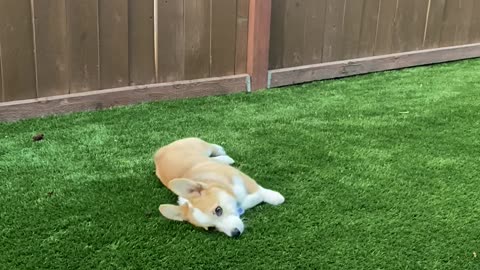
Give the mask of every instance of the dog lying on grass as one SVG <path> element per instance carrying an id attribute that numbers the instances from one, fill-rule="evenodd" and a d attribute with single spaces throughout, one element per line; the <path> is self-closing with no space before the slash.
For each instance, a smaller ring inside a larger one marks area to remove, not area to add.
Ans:
<path id="1" fill-rule="evenodd" d="M 229 157 L 221 146 L 209 143 L 197 138 L 187 138 L 174 142 L 159 149 L 154 156 L 156 175 L 165 186 L 178 196 L 178 205 L 164 204 L 160 205 L 159 210 L 162 215 L 169 219 L 179 221 L 186 221 L 195 226 L 207 229 L 213 227 L 231 237 L 238 237 L 244 232 L 244 225 L 240 217 L 244 211 L 264 202 L 273 205 L 279 205 L 284 202 L 284 198 L 280 193 L 262 187 L 253 179 L 230 165 L 234 163 L 233 159 Z"/>

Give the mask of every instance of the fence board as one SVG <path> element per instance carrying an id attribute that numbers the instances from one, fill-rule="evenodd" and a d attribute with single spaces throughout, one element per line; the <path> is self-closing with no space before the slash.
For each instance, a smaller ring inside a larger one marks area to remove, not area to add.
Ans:
<path id="1" fill-rule="evenodd" d="M 423 39 L 426 22 L 426 18 L 428 6 L 428 0 L 399 0 L 396 16 L 395 30 L 394 35 L 393 52 L 401 52 L 417 50 L 423 47 Z"/>
<path id="2" fill-rule="evenodd" d="M 359 49 L 360 37 L 362 26 L 362 17 L 364 17 L 365 12 L 361 12 L 363 9 L 365 0 L 346 0 L 345 15 L 344 37 L 343 44 L 343 59 L 350 59 L 358 57 Z"/>
<path id="3" fill-rule="evenodd" d="M 439 46 L 442 31 L 442 27 L 444 16 L 444 12 L 446 0 L 430 0 L 430 9 L 428 14 L 427 23 L 427 28 L 425 34 L 423 45 L 424 48 L 435 48 Z"/>
<path id="4" fill-rule="evenodd" d="M 70 93 L 82 92 L 92 90 L 96 90 L 100 88 L 99 77 L 99 62 L 98 31 L 97 27 L 98 19 L 98 4 L 97 0 L 66 0 L 67 10 L 68 38 L 70 69 Z"/>
<path id="5" fill-rule="evenodd" d="M 363 8 L 363 17 L 361 23 L 361 33 L 358 48 L 358 54 L 355 58 L 370 56 L 374 55 L 376 37 L 377 33 L 377 28 L 379 13 L 378 15 L 380 2 L 379 0 L 365 0 Z M 348 59 L 347 57 L 343 59 Z"/>
<path id="6" fill-rule="evenodd" d="M 457 20 L 460 20 L 459 13 L 459 0 L 448 0 L 445 4 L 445 8 L 441 34 L 440 41 L 440 46 L 450 46 L 454 44 L 457 25 Z"/>
<path id="7" fill-rule="evenodd" d="M 99 26 L 100 32 L 99 36 L 100 52 L 100 68 L 101 88 L 104 89 L 125 86 L 129 84 L 129 64 L 128 57 L 129 53 L 128 32 L 128 0 L 99 0 Z"/>
<path id="8" fill-rule="evenodd" d="M 305 43 L 304 42 L 304 35 L 306 12 L 306 8 L 303 0 L 291 0 L 286 2 L 286 8 L 284 21 L 285 25 L 285 30 L 288 34 L 288 38 L 284 39 L 283 65 L 288 66 L 298 66 L 303 64 L 303 51 Z"/>
<path id="9" fill-rule="evenodd" d="M 284 43 L 286 38 L 285 33 L 285 21 L 284 21 L 286 9 L 287 0 L 273 0 L 272 3 L 272 9 L 270 41 L 269 60 L 269 68 L 274 69 L 284 67 L 283 60 Z"/>
<path id="10" fill-rule="evenodd" d="M 235 74 L 243 74 L 247 72 L 247 52 L 248 30 L 249 4 L 249 0 L 237 0 L 237 10 L 236 17 L 237 15 L 236 32 L 236 37 L 235 60 Z"/>
<path id="11" fill-rule="evenodd" d="M 324 37 L 325 20 L 326 4 L 326 0 L 304 0 L 305 4 L 306 12 L 306 19 L 304 35 L 304 45 L 303 64 L 307 64 L 320 63 L 322 60 Z"/>
<path id="12" fill-rule="evenodd" d="M 154 26 L 154 4 L 153 0 L 137 0 L 128 2 L 129 24 L 129 38 L 128 42 L 129 46 L 129 71 L 130 85 L 147 84 L 154 83 L 156 78 L 155 71 Z"/>
<path id="13" fill-rule="evenodd" d="M 33 40 L 32 19 L 30 5 L 30 0 L 19 0 L 11 1 L 5 0 L 0 2 L 0 34 L 2 57 L 4 96 L 5 101 L 33 98 L 36 97 L 36 84 Z"/>
<path id="14" fill-rule="evenodd" d="M 2 49 L 1 43 L 1 39 L 0 41 L 0 102 L 2 102 L 6 99 L 4 99 L 4 95 L 3 82 L 3 75 L 2 60 L 2 56 L 1 47 Z"/>
<path id="15" fill-rule="evenodd" d="M 185 78 L 184 68 L 185 60 L 185 38 L 184 15 L 184 0 L 178 0 L 176 1 L 158 1 L 158 42 L 157 46 L 158 56 L 158 78 L 159 82 L 167 82 L 181 80 Z"/>
<path id="16" fill-rule="evenodd" d="M 479 0 L 459 0 L 458 15 L 457 25 L 455 35 L 454 45 L 459 45 L 468 43 L 469 39 L 469 34 L 470 26 L 472 22 L 472 18 L 474 15 L 474 4 Z M 475 12 L 475 16 L 479 16 L 479 12 Z"/>
<path id="17" fill-rule="evenodd" d="M 212 0 L 211 5 L 212 12 L 211 15 L 211 45 L 210 52 L 211 56 L 210 71 L 210 76 L 215 77 L 229 75 L 233 75 L 235 72 L 235 59 L 236 37 L 236 31 L 231 31 L 236 29 L 237 21 L 237 0 Z"/>
<path id="18" fill-rule="evenodd" d="M 64 0 L 34 0 L 35 28 L 35 38 L 37 62 L 38 96 L 41 97 L 65 94 L 69 93 L 68 61 L 66 44 L 67 38 L 66 8 Z"/>
<path id="19" fill-rule="evenodd" d="M 296 67 L 280 69 L 269 71 L 270 88 L 302 83 L 320 80 L 338 78 L 375 72 L 389 70 L 439 63 L 464 59 L 475 58 L 480 56 L 480 44 L 471 44 L 467 45 L 457 46 L 415 51 L 353 59 Z"/>
<path id="20" fill-rule="evenodd" d="M 322 61 L 325 62 L 340 60 L 342 59 L 343 43 L 344 18 L 345 4 L 345 0 L 327 0 L 326 11 L 324 39 Z"/>
<path id="21" fill-rule="evenodd" d="M 184 0 L 185 24 L 185 79 L 193 79 L 209 77 L 210 73 L 210 30 L 211 10 L 210 1 Z"/>
<path id="22" fill-rule="evenodd" d="M 379 14 L 377 32 L 375 43 L 374 55 L 380 55 L 390 53 L 392 52 L 392 47 L 394 26 L 396 18 L 395 18 L 397 7 L 397 0 L 380 0 L 379 10 Z"/>
<path id="23" fill-rule="evenodd" d="M 480 16 L 477 14 L 480 14 L 480 1 L 475 1 L 473 8 L 473 12 L 474 16 L 472 16 L 469 33 L 469 42 L 471 43 L 480 42 Z"/>

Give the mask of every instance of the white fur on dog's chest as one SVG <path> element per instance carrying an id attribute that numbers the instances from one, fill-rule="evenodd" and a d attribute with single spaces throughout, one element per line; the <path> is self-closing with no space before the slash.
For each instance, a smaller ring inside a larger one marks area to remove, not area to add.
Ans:
<path id="1" fill-rule="evenodd" d="M 246 198 L 248 194 L 245 186 L 242 179 L 238 176 L 234 176 L 232 180 L 233 184 L 232 190 L 238 202 L 242 203 L 245 198 Z"/>

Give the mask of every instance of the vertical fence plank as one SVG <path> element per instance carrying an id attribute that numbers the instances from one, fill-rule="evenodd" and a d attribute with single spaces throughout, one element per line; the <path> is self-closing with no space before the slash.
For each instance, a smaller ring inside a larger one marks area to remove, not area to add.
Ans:
<path id="1" fill-rule="evenodd" d="M 441 35 L 440 40 L 440 46 L 452 46 L 455 42 L 455 35 L 457 31 L 458 21 L 462 17 L 459 17 L 460 13 L 460 0 L 447 0 L 445 6 L 445 10 L 444 15 Z"/>
<path id="2" fill-rule="evenodd" d="M 211 8 L 210 1 L 185 0 L 184 4 L 185 20 L 185 79 L 193 79 L 209 77 L 210 73 L 210 48 L 211 34 L 210 30 Z"/>
<path id="3" fill-rule="evenodd" d="M 344 29 L 343 52 L 343 57 L 341 58 L 348 59 L 357 58 L 359 51 L 360 37 L 362 26 L 362 20 L 364 12 L 362 12 L 364 8 L 364 0 L 346 0 L 345 12 Z"/>
<path id="4" fill-rule="evenodd" d="M 248 18 L 249 0 L 237 0 L 237 13 L 236 38 L 235 61 L 235 74 L 242 74 L 246 73 L 247 52 L 248 36 Z"/>
<path id="5" fill-rule="evenodd" d="M 324 35 L 323 34 L 325 27 L 326 0 L 305 0 L 306 15 L 305 13 L 306 18 L 304 38 L 304 45 L 303 62 L 305 65 L 308 64 L 321 63 L 322 59 L 323 45 L 324 41 L 323 39 Z"/>
<path id="6" fill-rule="evenodd" d="M 98 4 L 97 0 L 66 0 L 67 10 L 68 38 L 70 69 L 70 93 L 82 92 L 86 91 L 99 89 L 100 85 L 99 81 L 98 34 Z"/>
<path id="7" fill-rule="evenodd" d="M 361 34 L 360 36 L 358 53 L 357 57 L 365 57 L 374 55 L 376 35 L 377 35 L 377 29 L 379 13 L 380 0 L 365 0 L 363 10 L 363 14 L 361 26 Z"/>
<path id="8" fill-rule="evenodd" d="M 184 0 L 176 0 L 174 1 L 158 1 L 158 67 L 158 78 L 159 82 L 167 82 L 181 80 L 185 79 L 185 38 L 184 15 Z"/>
<path id="9" fill-rule="evenodd" d="M 395 18 L 397 6 L 397 0 L 380 0 L 380 6 L 378 22 L 378 26 L 376 38 L 375 45 L 374 55 L 381 55 L 391 53 L 393 45 L 392 46 L 394 27 L 396 18 Z"/>
<path id="10" fill-rule="evenodd" d="M 426 23 L 426 18 L 428 6 L 428 0 L 398 0 L 398 7 L 396 15 L 396 19 L 393 38 L 393 52 L 400 52 L 413 51 L 422 48 L 424 32 Z"/>
<path id="11" fill-rule="evenodd" d="M 446 0 L 430 0 L 430 9 L 428 14 L 426 31 L 423 44 L 423 49 L 436 48 L 439 46 L 442 31 L 442 27 L 444 16 L 444 12 Z"/>
<path id="12" fill-rule="evenodd" d="M 5 101 L 28 99 L 36 97 L 36 85 L 35 66 L 33 42 L 33 31 L 30 0 L 4 0 L 0 2 L 0 34 L 2 57 L 4 96 Z"/>
<path id="13" fill-rule="evenodd" d="M 325 62 L 337 61 L 342 59 L 343 49 L 343 32 L 344 28 L 343 21 L 344 23 L 345 0 L 328 0 L 326 10 L 326 19 L 324 37 L 323 54 L 322 61 Z"/>
<path id="14" fill-rule="evenodd" d="M 65 94 L 69 93 L 68 62 L 66 40 L 67 42 L 67 36 L 66 9 L 64 0 L 34 0 L 35 28 L 35 38 L 37 61 L 38 96 L 41 97 Z"/>
<path id="15" fill-rule="evenodd" d="M 473 14 L 474 8 L 474 4 L 479 0 L 461 0 L 459 3 L 459 7 L 458 11 L 459 13 L 457 16 L 457 25 L 455 34 L 455 38 L 454 45 L 460 45 L 467 44 L 469 40 L 469 35 L 470 27 L 472 20 L 472 16 L 480 16 L 478 12 Z"/>
<path id="16" fill-rule="evenodd" d="M 211 5 L 212 12 L 211 15 L 211 45 L 210 52 L 211 56 L 210 71 L 210 76 L 213 77 L 232 75 L 235 73 L 235 55 L 236 39 L 237 9 L 237 5 L 236 0 L 212 0 Z"/>
<path id="17" fill-rule="evenodd" d="M 99 20 L 100 60 L 100 68 L 101 88 L 104 89 L 125 86 L 129 84 L 129 61 L 128 57 L 129 53 L 128 32 L 128 0 L 99 0 Z"/>
<path id="18" fill-rule="evenodd" d="M 249 27 L 248 42 L 247 65 L 247 71 L 251 78 L 251 86 L 252 90 L 256 90 L 268 87 L 268 83 L 269 49 L 272 7 L 272 0 L 251 0 L 249 8 Z"/>
<path id="19" fill-rule="evenodd" d="M 288 0 L 272 0 L 270 31 L 270 35 L 271 37 L 269 43 L 270 50 L 269 51 L 269 69 L 275 69 L 284 67 L 283 59 L 284 45 L 286 37 L 285 34 L 285 17 L 286 7 Z M 249 18 L 250 22 L 253 18 Z"/>
<path id="20" fill-rule="evenodd" d="M 469 34 L 469 43 L 475 43 L 480 42 L 480 15 L 479 17 L 480 11 L 480 1 L 475 1 L 472 11 L 474 15 L 471 20 Z"/>
<path id="21" fill-rule="evenodd" d="M 4 99 L 5 92 L 4 94 L 3 83 L 3 75 L 2 58 L 2 54 L 1 47 L 2 49 L 1 41 L 0 39 L 0 102 L 2 102 L 6 99 Z"/>
<path id="22" fill-rule="evenodd" d="M 136 0 L 128 2 L 128 11 L 129 17 L 128 21 L 129 27 L 129 38 L 128 42 L 129 46 L 129 76 L 131 85 L 145 84 L 154 83 L 156 78 L 155 71 L 154 37 L 154 5 L 153 0 Z"/>
<path id="23" fill-rule="evenodd" d="M 299 66 L 303 64 L 304 34 L 305 36 L 305 18 L 306 12 L 305 1 L 301 0 L 290 0 L 286 2 L 286 10 L 284 19 L 285 21 L 285 32 L 288 33 L 284 41 L 283 62 L 283 67 L 288 67 Z"/>

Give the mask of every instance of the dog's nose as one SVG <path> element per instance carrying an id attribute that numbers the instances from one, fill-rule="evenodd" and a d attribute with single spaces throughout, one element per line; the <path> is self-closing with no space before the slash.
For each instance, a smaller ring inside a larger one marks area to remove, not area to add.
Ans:
<path id="1" fill-rule="evenodd" d="M 239 231 L 236 227 L 231 233 L 231 236 L 237 238 L 235 237 L 239 237 L 241 233 L 240 230 Z"/>

